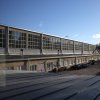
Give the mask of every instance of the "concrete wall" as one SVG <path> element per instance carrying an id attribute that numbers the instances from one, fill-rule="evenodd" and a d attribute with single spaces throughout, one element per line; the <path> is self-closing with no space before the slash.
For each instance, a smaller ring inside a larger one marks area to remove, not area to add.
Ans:
<path id="1" fill-rule="evenodd" d="M 89 51 L 83 51 L 83 54 L 89 54 Z"/>
<path id="2" fill-rule="evenodd" d="M 50 55 L 55 54 L 53 55 L 64 54 L 82 54 L 82 51 L 80 50 L 75 50 L 73 53 L 73 50 L 55 50 L 43 49 L 42 52 L 42 54 L 46 55 Z M 40 49 L 23 49 L 23 55 L 40 55 L 41 53 L 40 54 Z M 21 51 L 20 50 L 22 49 L 11 49 L 10 47 L 9 52 L 9 54 L 12 55 L 21 55 Z M 83 51 L 83 54 L 92 54 L 93 51 Z M 5 49 L 0 49 L 0 54 L 5 54 Z"/>
<path id="3" fill-rule="evenodd" d="M 22 70 L 21 66 L 24 66 L 25 67 L 25 63 L 23 62 L 13 62 L 5 63 L 7 62 L 3 63 L 0 63 L 0 67 L 6 70 L 7 69 L 13 68 L 13 70 Z M 26 69 L 27 68 L 25 68 L 25 69 Z"/>
<path id="4" fill-rule="evenodd" d="M 28 67 L 32 65 L 36 65 L 37 67 L 37 72 L 44 72 L 45 71 L 44 66 L 44 60 L 40 60 L 42 61 L 29 61 L 28 64 L 29 64 Z M 30 68 L 27 69 L 30 70 Z"/>
<path id="5" fill-rule="evenodd" d="M 73 54 L 73 50 L 62 50 L 62 54 Z"/>
<path id="6" fill-rule="evenodd" d="M 82 51 L 80 50 L 76 50 L 75 49 L 74 54 L 82 54 Z"/>
<path id="7" fill-rule="evenodd" d="M 46 63 L 46 71 L 49 71 L 55 68 L 58 68 L 57 63 L 58 59 L 53 59 L 51 60 L 47 60 Z M 48 63 L 49 65 L 51 62 L 51 64 L 48 68 Z"/>
<path id="8" fill-rule="evenodd" d="M 38 49 L 23 49 L 23 55 L 40 55 L 40 50 Z M 21 55 L 21 50 L 19 49 L 9 49 L 9 54 L 12 55 Z"/>
<path id="9" fill-rule="evenodd" d="M 97 56 L 93 55 L 95 56 L 81 57 L 83 56 L 78 57 L 80 56 L 76 57 L 69 57 L 63 58 L 49 59 L 39 60 L 35 60 L 29 61 L 31 60 L 25 61 L 11 62 L 6 62 L 0 63 L 0 69 L 5 69 L 20 70 L 27 70 L 31 71 L 30 65 L 31 66 L 32 65 L 36 65 L 37 66 L 37 70 L 36 68 L 35 72 L 47 72 L 53 69 L 54 68 L 64 67 L 69 68 L 73 65 L 83 63 L 89 62 L 87 61 L 95 59 L 93 60 L 100 60 L 100 56 Z M 57 63 L 57 62 L 59 62 L 59 67 Z M 51 66 L 47 66 L 50 64 L 51 64 Z"/>
<path id="10" fill-rule="evenodd" d="M 9 54 L 11 55 L 15 54 L 16 55 L 20 55 L 20 49 L 9 49 Z"/>
<path id="11" fill-rule="evenodd" d="M 46 71 L 47 72 L 51 70 L 56 67 L 58 66 L 56 66 L 57 60 L 58 59 L 54 59 L 50 60 L 45 60 L 33 61 L 29 61 L 28 65 L 29 64 L 28 66 L 35 65 L 37 66 L 37 72 L 45 72 Z M 52 63 L 52 66 L 48 67 L 47 65 L 49 64 Z M 30 70 L 30 69 L 29 68 L 29 70 Z"/>
<path id="12" fill-rule="evenodd" d="M 64 67 L 64 59 L 59 59 L 59 63 L 60 67 Z"/>
<path id="13" fill-rule="evenodd" d="M 24 53 L 23 51 L 24 55 L 40 55 L 40 49 L 24 49 L 24 51 L 23 49 Z"/>
<path id="14" fill-rule="evenodd" d="M 4 48 L 0 48 L 0 54 L 5 54 L 5 49 Z"/>
<path id="15" fill-rule="evenodd" d="M 89 54 L 92 54 L 93 52 L 94 51 L 89 51 Z"/>
<path id="16" fill-rule="evenodd" d="M 58 54 L 58 50 L 50 50 L 46 49 L 48 50 L 44 49 L 43 50 L 43 54 L 48 55 L 52 54 L 50 55 L 54 54 Z M 60 52 L 59 51 L 59 53 L 60 53 Z"/>

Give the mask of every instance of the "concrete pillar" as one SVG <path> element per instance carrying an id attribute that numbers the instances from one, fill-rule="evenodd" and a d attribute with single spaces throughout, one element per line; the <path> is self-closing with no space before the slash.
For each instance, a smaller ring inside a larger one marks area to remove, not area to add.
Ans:
<path id="1" fill-rule="evenodd" d="M 47 68 L 46 61 L 44 61 L 44 71 L 47 72 Z"/>
<path id="2" fill-rule="evenodd" d="M 94 45 L 93 52 L 96 48 L 96 46 Z M 96 51 L 93 53 L 96 54 Z"/>
<path id="3" fill-rule="evenodd" d="M 64 67 L 67 67 L 68 64 L 66 58 L 64 61 Z"/>
<path id="4" fill-rule="evenodd" d="M 75 54 L 75 41 L 73 41 L 73 54 Z"/>
<path id="5" fill-rule="evenodd" d="M 26 62 L 26 70 L 28 71 L 30 66 L 29 61 L 29 57 Z"/>
<path id="6" fill-rule="evenodd" d="M 65 66 L 64 63 L 64 58 L 63 61 L 63 68 Z"/>
<path id="7" fill-rule="evenodd" d="M 75 61 L 74 62 L 76 66 L 77 63 L 77 57 L 75 57 Z"/>
<path id="8" fill-rule="evenodd" d="M 86 62 L 88 62 L 88 57 L 86 57 Z"/>
<path id="9" fill-rule="evenodd" d="M 29 71 L 32 71 L 32 64 L 29 68 Z"/>
<path id="10" fill-rule="evenodd" d="M 58 58 L 57 61 L 57 68 L 61 67 L 60 66 L 60 58 Z"/>
<path id="11" fill-rule="evenodd" d="M 81 57 L 81 63 L 83 63 L 83 57 Z"/>
<path id="12" fill-rule="evenodd" d="M 0 69 L 0 86 L 5 87 L 6 85 L 6 70 L 2 69 Z"/>
<path id="13" fill-rule="evenodd" d="M 23 65 L 25 70 L 27 70 L 27 61 L 22 61 L 25 63 Z"/>
<path id="14" fill-rule="evenodd" d="M 88 53 L 89 51 L 89 43 L 88 45 Z"/>
<path id="15" fill-rule="evenodd" d="M 81 54 L 84 54 L 84 43 L 82 43 L 82 47 Z"/>
<path id="16" fill-rule="evenodd" d="M 42 56 L 43 52 L 43 34 L 40 34 L 40 53 Z"/>
<path id="17" fill-rule="evenodd" d="M 89 55 L 90 53 L 90 43 L 89 45 Z"/>
<path id="18" fill-rule="evenodd" d="M 81 59 L 79 57 L 79 63 L 81 63 Z"/>
<path id="19" fill-rule="evenodd" d="M 19 66 L 19 70 L 21 70 L 21 66 Z"/>
<path id="20" fill-rule="evenodd" d="M 5 29 L 5 38 L 6 42 L 5 40 L 6 45 L 4 46 L 6 46 L 5 49 L 5 54 L 9 54 L 9 29 L 8 25 Z"/>
<path id="21" fill-rule="evenodd" d="M 26 49 L 28 49 L 28 34 L 26 34 Z"/>
<path id="22" fill-rule="evenodd" d="M 53 37 L 52 39 L 52 51 L 53 49 Z"/>
<path id="23" fill-rule="evenodd" d="M 57 67 L 64 67 L 64 59 L 62 59 L 58 58 L 58 61 L 59 65 L 58 63 L 59 66 Z"/>
<path id="24" fill-rule="evenodd" d="M 60 54 L 62 54 L 62 39 L 60 37 Z"/>

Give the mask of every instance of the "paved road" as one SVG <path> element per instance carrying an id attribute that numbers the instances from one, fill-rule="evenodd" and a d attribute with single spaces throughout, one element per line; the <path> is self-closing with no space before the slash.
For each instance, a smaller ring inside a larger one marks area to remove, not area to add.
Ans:
<path id="1" fill-rule="evenodd" d="M 0 87 L 0 100 L 100 100 L 100 76 L 86 75 L 69 75 L 66 73 L 14 73 L 16 74 L 12 73 L 14 74 L 7 74 L 5 78 L 6 78 L 6 86 L 2 87 Z"/>

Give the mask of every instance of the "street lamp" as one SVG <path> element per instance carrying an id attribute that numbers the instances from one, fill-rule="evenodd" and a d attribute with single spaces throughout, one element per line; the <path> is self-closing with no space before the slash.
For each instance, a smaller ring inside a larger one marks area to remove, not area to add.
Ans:
<path id="1" fill-rule="evenodd" d="M 65 36 L 65 38 L 68 38 L 68 36 Z"/>

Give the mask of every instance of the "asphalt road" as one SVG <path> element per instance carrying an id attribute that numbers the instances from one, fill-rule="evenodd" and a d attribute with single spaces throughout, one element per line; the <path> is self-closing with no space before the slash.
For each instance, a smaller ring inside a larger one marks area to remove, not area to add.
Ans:
<path id="1" fill-rule="evenodd" d="M 20 73 L 6 74 L 5 77 L 5 86 L 1 87 L 0 88 L 0 100 L 100 100 L 100 76 L 98 75 L 68 75 L 68 74 L 64 72 L 65 73 Z"/>

